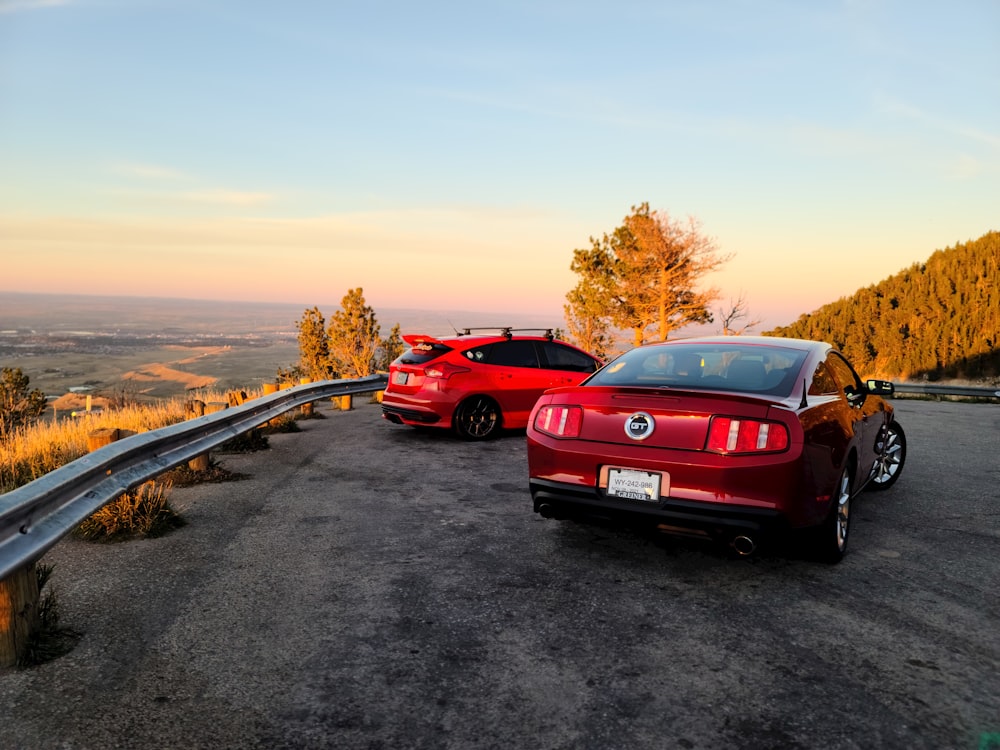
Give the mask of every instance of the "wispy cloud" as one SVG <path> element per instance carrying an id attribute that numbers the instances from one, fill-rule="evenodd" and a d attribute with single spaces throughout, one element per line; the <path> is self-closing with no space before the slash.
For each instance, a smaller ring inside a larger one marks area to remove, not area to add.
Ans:
<path id="1" fill-rule="evenodd" d="M 185 174 L 179 170 L 158 165 L 131 163 L 123 163 L 112 167 L 115 172 L 122 175 L 136 177 L 153 180 L 175 180 L 188 178 Z"/>
<path id="2" fill-rule="evenodd" d="M 913 120 L 938 130 L 967 139 L 979 142 L 992 148 L 1000 148 L 1000 132 L 991 133 L 947 118 L 937 116 L 900 100 L 889 97 L 879 97 L 878 104 L 880 109 L 886 113 Z"/>
<path id="3" fill-rule="evenodd" d="M 117 190 L 120 194 L 176 203 L 225 206 L 255 206 L 272 202 L 275 198 L 274 194 L 258 191 L 252 191 L 206 186 L 204 181 L 196 175 L 171 167 L 149 163 L 133 162 L 120 162 L 111 166 L 111 171 L 118 175 L 129 179 L 132 183 L 129 187 Z M 135 180 L 141 181 L 142 187 L 135 187 Z"/>
<path id="4" fill-rule="evenodd" d="M 266 193 L 215 189 L 194 191 L 177 194 L 177 198 L 184 201 L 195 203 L 214 205 L 243 206 L 261 205 L 273 201 L 273 196 Z"/>
<path id="5" fill-rule="evenodd" d="M 5 14 L 30 11 L 38 9 L 70 5 L 73 0 L 0 0 L 0 14 Z"/>

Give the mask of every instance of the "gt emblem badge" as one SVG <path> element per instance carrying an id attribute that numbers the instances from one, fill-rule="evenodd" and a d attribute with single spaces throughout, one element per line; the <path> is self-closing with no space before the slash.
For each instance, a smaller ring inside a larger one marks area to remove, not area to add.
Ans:
<path id="1" fill-rule="evenodd" d="M 630 438 L 636 440 L 643 440 L 649 437 L 653 433 L 655 425 L 652 416 L 644 412 L 636 412 L 629 417 L 626 422 L 624 427 L 626 435 Z"/>

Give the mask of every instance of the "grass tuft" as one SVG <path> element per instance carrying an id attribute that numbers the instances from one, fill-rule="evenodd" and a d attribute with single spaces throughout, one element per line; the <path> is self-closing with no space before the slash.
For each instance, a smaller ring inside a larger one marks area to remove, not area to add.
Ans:
<path id="1" fill-rule="evenodd" d="M 168 496 L 172 483 L 155 480 L 145 483 L 104 506 L 80 524 L 74 533 L 81 538 L 92 541 L 113 542 L 139 538 L 156 538 L 184 525 L 184 521 L 169 505 Z"/>

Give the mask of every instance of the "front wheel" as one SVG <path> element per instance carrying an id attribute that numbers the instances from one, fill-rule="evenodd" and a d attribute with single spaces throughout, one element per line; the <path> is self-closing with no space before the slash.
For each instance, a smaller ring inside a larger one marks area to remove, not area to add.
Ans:
<path id="1" fill-rule="evenodd" d="M 846 551 L 850 526 L 851 496 L 851 468 L 849 464 L 844 469 L 837 486 L 833 505 L 828 516 L 817 531 L 817 549 L 818 557 L 825 562 L 836 563 L 842 559 Z"/>
<path id="2" fill-rule="evenodd" d="M 896 421 L 892 420 L 881 432 L 875 447 L 878 455 L 872 468 L 869 484 L 869 488 L 876 491 L 885 490 L 892 486 L 897 480 L 903 468 L 906 457 L 906 439 L 903 430 Z"/>
<path id="3" fill-rule="evenodd" d="M 454 429 L 459 436 L 467 440 L 483 440 L 496 436 L 500 429 L 501 423 L 501 412 L 499 406 L 491 398 L 484 396 L 474 396 L 462 402 L 456 410 L 453 421 Z"/>

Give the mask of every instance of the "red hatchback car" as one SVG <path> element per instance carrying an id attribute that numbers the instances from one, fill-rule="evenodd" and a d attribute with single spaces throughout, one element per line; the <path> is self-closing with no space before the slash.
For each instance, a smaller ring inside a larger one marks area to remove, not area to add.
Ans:
<path id="1" fill-rule="evenodd" d="M 527 432 L 530 490 L 535 512 L 551 519 L 584 515 L 650 521 L 669 533 L 695 535 L 728 542 L 741 554 L 751 554 L 762 539 L 780 530 L 809 529 L 814 538 L 814 552 L 825 561 L 838 562 L 846 551 L 853 499 L 863 488 L 886 489 L 897 480 L 905 462 L 906 438 L 884 397 L 893 394 L 892 383 L 876 380 L 862 381 L 845 358 L 827 343 L 768 337 L 712 337 L 646 345 L 621 355 L 579 386 L 550 390 L 537 401 Z"/>
<path id="2" fill-rule="evenodd" d="M 463 438 L 477 440 L 496 436 L 501 429 L 524 429 L 536 400 L 548 388 L 577 384 L 600 367 L 603 362 L 586 352 L 554 338 L 549 329 L 542 335 L 523 335 L 510 328 L 497 328 L 498 333 L 487 335 L 472 332 L 485 329 L 468 329 L 453 337 L 433 337 L 425 335 L 404 335 L 403 340 L 412 347 L 390 364 L 388 384 L 382 399 L 383 418 L 399 424 L 452 428 Z"/>

